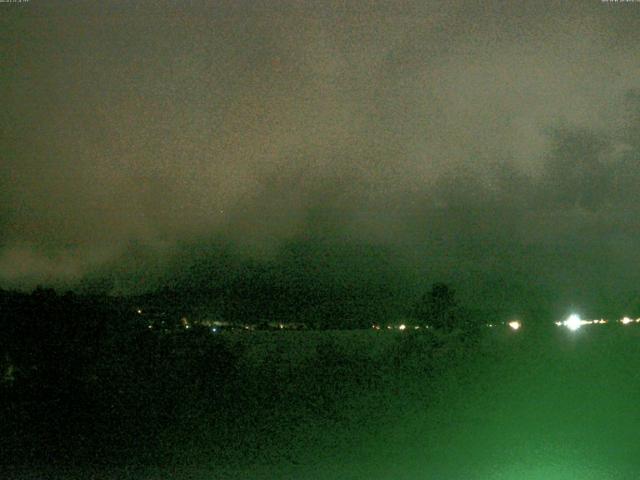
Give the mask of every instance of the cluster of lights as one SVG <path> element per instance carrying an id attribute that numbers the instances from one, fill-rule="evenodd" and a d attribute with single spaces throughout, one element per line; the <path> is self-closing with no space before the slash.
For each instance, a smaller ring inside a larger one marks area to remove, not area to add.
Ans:
<path id="1" fill-rule="evenodd" d="M 391 325 L 387 325 L 386 328 L 388 330 L 392 330 L 396 329 L 402 331 L 408 330 L 412 328 L 411 327 L 405 324 L 401 324 L 396 326 Z M 375 330 L 381 330 L 380 326 L 376 324 L 374 324 L 370 327 Z M 413 330 L 419 330 L 422 328 L 419 326 L 412 326 Z M 430 328 L 427 326 L 423 328 Z"/>
<path id="2" fill-rule="evenodd" d="M 585 320 L 581 319 L 579 315 L 575 314 L 571 314 L 567 319 L 563 321 L 558 321 L 554 323 L 558 326 L 563 326 L 567 327 L 570 331 L 575 331 L 585 325 L 592 325 L 605 324 L 609 323 L 608 320 L 603 319 L 589 320 Z M 624 317 L 618 322 L 624 325 L 627 325 L 633 323 L 640 323 L 640 318 L 634 320 L 628 317 Z"/>
<path id="3" fill-rule="evenodd" d="M 396 330 L 403 331 L 412 329 L 415 330 L 420 330 L 421 328 L 428 329 L 432 328 L 428 325 L 423 327 L 419 326 L 415 326 L 411 327 L 405 324 L 401 324 L 399 325 L 386 325 L 387 330 Z M 522 328 L 522 322 L 519 320 L 513 320 L 505 324 L 512 330 L 516 331 Z M 373 324 L 370 327 L 374 330 L 379 330 L 386 328 L 379 326 L 381 325 Z M 502 322 L 499 324 L 495 324 L 491 323 L 485 325 L 490 328 L 495 327 L 499 325 L 506 325 Z"/>

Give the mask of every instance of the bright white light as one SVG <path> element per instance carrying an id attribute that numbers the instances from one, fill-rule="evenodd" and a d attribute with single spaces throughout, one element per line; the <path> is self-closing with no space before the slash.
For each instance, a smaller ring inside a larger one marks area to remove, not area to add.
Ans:
<path id="1" fill-rule="evenodd" d="M 565 320 L 564 325 L 572 331 L 575 331 L 581 327 L 583 323 L 579 315 L 576 314 L 572 314 Z"/>
<path id="2" fill-rule="evenodd" d="M 556 321 L 555 324 L 557 326 L 562 326 L 563 324 L 564 323 L 560 321 Z"/>
<path id="3" fill-rule="evenodd" d="M 401 324 L 398 328 L 400 329 L 398 330 L 404 330 L 406 329 L 406 325 L 405 324 Z"/>
<path id="4" fill-rule="evenodd" d="M 521 322 L 516 320 L 512 321 L 511 320 L 508 324 L 511 329 L 516 330 L 520 329 L 521 327 Z"/>
<path id="5" fill-rule="evenodd" d="M 626 325 L 633 322 L 633 320 L 628 317 L 624 317 L 621 321 L 622 324 Z"/>

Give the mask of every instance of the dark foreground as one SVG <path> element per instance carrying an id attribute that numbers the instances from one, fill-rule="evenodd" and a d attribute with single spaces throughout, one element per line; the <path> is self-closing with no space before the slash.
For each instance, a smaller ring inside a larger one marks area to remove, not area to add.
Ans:
<path id="1" fill-rule="evenodd" d="M 193 334 L 164 337 L 151 334 L 131 339 L 131 344 L 104 347 L 98 359 L 75 371 L 74 377 L 39 385 L 17 380 L 3 390 L 2 463 L 6 478 L 261 479 L 604 479 L 636 479 L 640 466 L 640 327 L 594 326 L 575 332 L 552 328 L 539 332 L 494 330 L 477 343 L 413 332 L 260 332 L 219 336 Z"/>

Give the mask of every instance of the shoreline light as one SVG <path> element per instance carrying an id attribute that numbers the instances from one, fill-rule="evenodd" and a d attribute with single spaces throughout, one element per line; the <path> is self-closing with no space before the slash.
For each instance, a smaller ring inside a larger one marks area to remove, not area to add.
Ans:
<path id="1" fill-rule="evenodd" d="M 565 320 L 564 324 L 569 330 L 574 331 L 578 330 L 583 324 L 583 322 L 580 317 L 580 316 L 576 314 L 572 314 Z"/>
<path id="2" fill-rule="evenodd" d="M 513 330 L 516 331 L 520 329 L 521 327 L 522 326 L 520 321 L 516 320 L 508 322 L 508 326 Z"/>

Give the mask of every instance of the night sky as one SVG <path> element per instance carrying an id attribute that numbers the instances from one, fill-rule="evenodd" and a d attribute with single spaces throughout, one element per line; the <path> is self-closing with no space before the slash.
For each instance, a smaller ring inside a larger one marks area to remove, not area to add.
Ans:
<path id="1" fill-rule="evenodd" d="M 39 284 L 72 290 L 103 279 L 113 293 L 141 292 L 193 278 L 196 290 L 211 271 L 241 271 L 245 263 L 268 265 L 289 282 L 319 277 L 339 285 L 363 282 L 377 292 L 387 287 L 409 298 L 433 281 L 451 282 L 467 304 L 509 315 L 563 314 L 574 307 L 586 316 L 640 315 L 640 28 L 640 5 L 591 1 L 467 2 L 329 2 L 301 1 L 87 2 L 31 0 L 27 3 L 0 3 L 0 129 L 0 287 L 30 289 Z"/>

